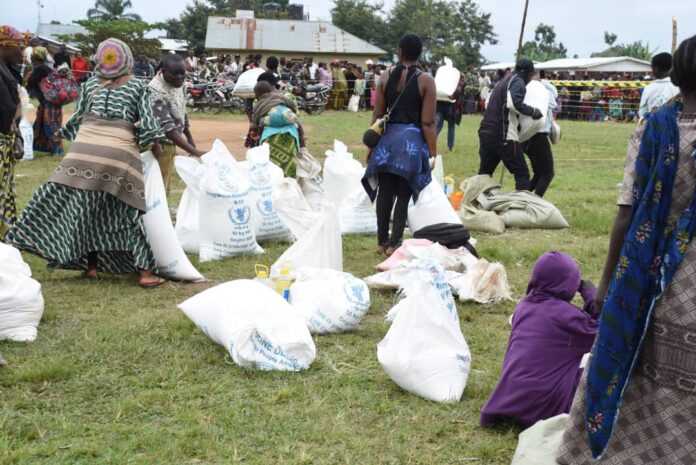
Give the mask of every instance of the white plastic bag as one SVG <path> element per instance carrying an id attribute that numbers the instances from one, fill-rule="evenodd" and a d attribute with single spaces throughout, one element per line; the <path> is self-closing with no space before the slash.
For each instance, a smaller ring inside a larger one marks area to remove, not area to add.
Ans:
<path id="1" fill-rule="evenodd" d="M 545 420 L 541 420 L 519 434 L 519 442 L 514 456 L 511 465 L 556 465 L 556 454 L 561 444 L 564 431 L 569 415 L 567 414 L 562 414 Z"/>
<path id="2" fill-rule="evenodd" d="M 272 199 L 273 186 L 284 179 L 283 170 L 270 161 L 270 146 L 265 143 L 260 146 L 249 149 L 246 155 L 247 163 L 246 168 L 251 184 L 252 217 L 254 221 L 257 241 L 288 241 L 292 239 L 291 234 L 274 207 Z"/>
<path id="3" fill-rule="evenodd" d="M 319 212 L 314 211 L 312 207 L 307 202 L 296 180 L 291 178 L 285 178 L 284 180 L 274 185 L 272 191 L 272 201 L 275 209 L 278 215 L 291 232 L 295 239 L 299 239 L 310 229 L 315 225 L 319 216 Z"/>
<path id="4" fill-rule="evenodd" d="M 281 263 L 290 262 L 296 270 L 303 267 L 320 268 L 330 268 L 339 271 L 343 271 L 342 246 L 342 240 L 337 212 L 333 204 L 326 203 L 322 208 L 314 225 L 296 242 L 281 255 L 272 267 L 271 274 L 275 275 Z"/>
<path id="5" fill-rule="evenodd" d="M 296 281 L 290 288 L 290 304 L 304 316 L 310 332 L 319 334 L 326 333 L 339 333 L 357 329 L 361 320 L 370 307 L 370 299 L 369 290 L 365 282 L 348 273 L 338 271 L 331 269 L 309 268 L 298 269 Z"/>
<path id="6" fill-rule="evenodd" d="M 254 68 L 246 71 L 239 76 L 234 87 L 232 94 L 244 98 L 255 98 L 254 88 L 257 83 L 259 76 L 266 71 L 262 68 Z"/>
<path id="7" fill-rule="evenodd" d="M 455 92 L 460 79 L 460 73 L 458 69 L 454 68 L 452 62 L 449 58 L 445 57 L 444 62 L 446 64 L 438 68 L 435 77 L 437 100 L 452 102 L 449 98 Z"/>
<path id="8" fill-rule="evenodd" d="M 33 141 L 34 137 L 33 132 L 33 128 L 31 124 L 23 115 L 18 126 L 24 143 L 24 153 L 23 160 L 33 160 Z"/>
<path id="9" fill-rule="evenodd" d="M 44 308 L 44 301 L 41 291 L 41 283 L 31 278 L 31 271 L 29 267 L 23 260 L 19 251 L 13 247 L 0 242 L 0 340 L 8 340 L 22 342 L 30 342 L 35 340 L 37 336 L 37 327 L 41 319 Z"/>
<path id="10" fill-rule="evenodd" d="M 180 244 L 171 221 L 164 184 L 159 166 L 152 152 L 144 152 L 142 156 L 145 192 L 145 198 L 147 211 L 143 217 L 143 222 L 148 241 L 154 256 L 156 267 L 156 273 L 167 278 L 184 281 L 204 281 L 205 279 L 190 262 Z"/>
<path id="11" fill-rule="evenodd" d="M 506 300 L 511 300 L 512 297 L 506 271 L 503 265 L 499 263 L 490 263 L 484 259 L 478 259 L 472 264 L 468 265 L 465 273 L 458 277 L 448 281 L 454 292 L 462 302 L 473 301 L 483 304 L 491 304 Z"/>
<path id="12" fill-rule="evenodd" d="M 353 158 L 353 154 L 348 152 L 346 145 L 336 139 L 334 142 L 334 149 L 326 151 L 326 159 L 324 163 L 324 183 L 325 199 L 334 203 L 339 209 L 342 202 L 359 188 L 362 188 L 361 180 L 365 171 L 361 164 Z"/>
<path id="13" fill-rule="evenodd" d="M 246 254 L 259 254 L 264 252 L 256 240 L 252 215 L 252 205 L 250 197 L 251 184 L 245 171 L 235 160 L 220 140 L 215 140 L 211 152 L 202 156 L 204 170 L 200 185 L 199 214 L 199 252 L 201 261 L 209 261 Z"/>
<path id="14" fill-rule="evenodd" d="M 436 180 L 442 186 L 444 183 L 444 166 L 443 159 L 442 155 L 438 154 L 435 158 L 433 163 L 431 167 L 432 171 L 432 178 Z"/>
<path id="15" fill-rule="evenodd" d="M 235 363 L 243 367 L 251 367 L 264 370 L 299 371 L 309 368 L 316 355 L 316 348 L 302 316 L 297 312 L 275 291 L 258 282 L 250 280 L 236 280 L 219 285 L 202 292 L 177 305 L 206 335 L 226 349 Z"/>
<path id="16" fill-rule="evenodd" d="M 533 80 L 526 85 L 526 94 L 524 99 L 524 103 L 535 108 L 539 109 L 543 116 L 542 118 L 535 120 L 530 116 L 520 115 L 519 120 L 520 129 L 519 132 L 519 142 L 523 142 L 529 139 L 537 133 L 545 125 L 548 111 L 549 99 L 549 91 L 539 81 Z"/>
<path id="17" fill-rule="evenodd" d="M 418 200 L 415 204 L 411 201 L 408 208 L 408 224 L 410 231 L 415 232 L 430 225 L 442 223 L 461 224 L 461 220 L 459 216 L 453 208 L 442 187 L 434 177 L 431 182 L 420 192 Z"/>
<path id="18" fill-rule="evenodd" d="M 458 317 L 452 296 L 446 283 L 441 268 L 434 266 L 429 271 L 419 270 L 412 273 L 404 289 L 406 297 L 390 311 L 389 317 L 393 322 L 385 337 L 378 345 L 377 352 L 378 360 L 391 379 L 403 389 L 435 402 L 457 402 L 461 397 L 467 382 L 471 361 L 470 351 L 461 331 Z"/>
<path id="19" fill-rule="evenodd" d="M 347 110 L 353 112 L 357 112 L 359 109 L 360 97 L 357 95 L 352 95 L 349 100 L 347 107 Z"/>
<path id="20" fill-rule="evenodd" d="M 178 239 L 184 251 L 190 253 L 199 253 L 199 239 L 198 235 L 199 227 L 199 203 L 200 195 L 199 186 L 200 180 L 203 170 L 200 160 L 192 157 L 178 156 L 175 159 L 175 167 L 180 178 L 185 182 L 186 186 L 177 209 L 176 217 L 175 230 Z"/>
<path id="21" fill-rule="evenodd" d="M 306 147 L 303 147 L 297 157 L 297 182 L 302 191 L 306 201 L 313 210 L 318 211 L 321 207 L 324 197 L 323 181 L 320 174 L 322 169 L 321 165 L 309 152 Z"/>
<path id="22" fill-rule="evenodd" d="M 361 234 L 368 235 L 377 233 L 377 220 L 375 206 L 361 185 L 349 195 L 341 205 L 339 212 L 340 226 L 342 234 Z"/>

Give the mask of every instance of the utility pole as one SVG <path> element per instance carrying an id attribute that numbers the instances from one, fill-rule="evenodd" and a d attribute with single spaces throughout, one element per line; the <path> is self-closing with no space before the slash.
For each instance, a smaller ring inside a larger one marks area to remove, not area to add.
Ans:
<path id="1" fill-rule="evenodd" d="M 37 4 L 38 16 L 38 24 L 41 24 L 42 20 L 41 13 L 41 11 L 44 6 L 42 3 L 42 0 L 37 0 Z"/>
<path id="2" fill-rule="evenodd" d="M 527 14 L 528 10 L 529 0 L 525 0 L 525 4 L 520 33 L 519 38 L 517 51 L 516 55 L 516 59 L 519 59 L 521 54 L 523 41 L 523 37 L 526 23 Z"/>
<path id="3" fill-rule="evenodd" d="M 676 17 L 672 17 L 672 50 L 671 52 L 673 56 L 676 51 L 677 47 L 677 22 Z"/>

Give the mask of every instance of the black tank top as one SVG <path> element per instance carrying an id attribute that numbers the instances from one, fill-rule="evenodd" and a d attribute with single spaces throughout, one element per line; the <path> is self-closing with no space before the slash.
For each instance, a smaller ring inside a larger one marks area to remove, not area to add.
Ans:
<path id="1" fill-rule="evenodd" d="M 416 65 L 409 67 L 405 82 L 408 83 L 403 95 L 392 112 L 389 119 L 389 123 L 406 124 L 410 123 L 420 125 L 421 119 L 421 98 L 418 83 L 418 78 L 417 74 L 409 83 L 409 79 L 415 74 L 420 72 Z M 391 108 L 396 101 L 400 93 L 397 89 L 403 70 L 407 68 L 399 63 L 392 71 L 386 86 L 385 93 L 385 98 L 387 109 Z"/>

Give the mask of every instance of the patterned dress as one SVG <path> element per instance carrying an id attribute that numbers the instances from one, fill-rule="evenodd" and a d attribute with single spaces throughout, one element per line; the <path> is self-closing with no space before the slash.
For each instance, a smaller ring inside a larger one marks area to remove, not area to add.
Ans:
<path id="1" fill-rule="evenodd" d="M 142 167 L 138 149 L 151 145 L 155 138 L 164 136 L 153 115 L 147 84 L 135 78 L 120 87 L 106 87 L 95 77 L 85 83 L 75 113 L 63 130 L 64 137 L 74 141 L 68 153 L 49 180 L 37 190 L 13 229 L 7 235 L 8 242 L 20 249 L 34 253 L 48 260 L 48 267 L 83 270 L 87 268 L 87 254 L 97 251 L 99 271 L 115 273 L 130 273 L 139 270 L 154 270 L 154 260 L 145 234 L 141 216 L 145 210 Z"/>
<path id="2" fill-rule="evenodd" d="M 662 297 L 658 300 L 650 327 L 636 367 L 626 389 L 617 423 L 605 454 L 599 462 L 592 460 L 584 418 L 586 411 L 586 372 L 582 378 L 576 393 L 569 420 L 557 458 L 558 463 L 564 465 L 577 465 L 595 463 L 603 465 L 672 464 L 694 464 L 696 459 L 696 241 L 692 241 L 680 266 Z M 670 223 L 674 224 L 683 210 L 689 206 L 696 186 L 696 169 L 692 155 L 696 141 L 696 115 L 679 117 L 680 155 L 670 210 Z M 636 179 L 635 168 L 642 132 L 640 128 L 631 138 L 628 150 L 624 181 L 618 201 L 618 205 L 633 205 L 632 187 Z"/>

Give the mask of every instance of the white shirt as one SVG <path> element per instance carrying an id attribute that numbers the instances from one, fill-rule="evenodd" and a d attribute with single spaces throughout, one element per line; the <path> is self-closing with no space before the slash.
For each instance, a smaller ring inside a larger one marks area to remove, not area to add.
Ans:
<path id="1" fill-rule="evenodd" d="M 673 85 L 669 77 L 655 80 L 644 89 L 642 94 L 638 112 L 639 117 L 642 118 L 646 112 L 650 112 L 651 110 L 662 105 L 672 98 L 679 94 L 679 88 Z"/>
<path id="2" fill-rule="evenodd" d="M 538 132 L 545 133 L 549 133 L 551 129 L 551 126 L 553 118 L 553 112 L 557 107 L 557 103 L 558 93 L 557 88 L 546 79 L 541 79 L 540 81 L 549 92 L 549 101 L 547 113 L 546 124 Z"/>
<path id="3" fill-rule="evenodd" d="M 316 78 L 316 74 L 318 67 L 318 65 L 314 63 L 309 67 L 310 79 L 315 80 Z"/>
<path id="4" fill-rule="evenodd" d="M 189 69 L 193 69 L 194 71 L 198 69 L 198 58 L 194 56 L 192 57 L 187 57 L 185 60 L 185 64 L 187 68 L 187 70 Z"/>

